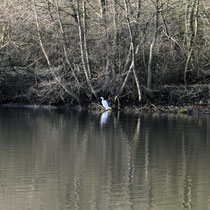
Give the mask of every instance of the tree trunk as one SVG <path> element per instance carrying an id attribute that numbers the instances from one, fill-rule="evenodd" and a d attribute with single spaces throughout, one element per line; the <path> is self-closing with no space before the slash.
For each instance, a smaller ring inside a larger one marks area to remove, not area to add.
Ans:
<path id="1" fill-rule="evenodd" d="M 80 9 L 79 6 L 80 6 L 79 1 L 81 0 L 77 0 L 77 9 L 78 25 L 79 31 L 80 45 L 82 61 L 83 65 L 83 69 L 86 79 L 87 82 L 92 94 L 97 98 L 97 95 L 93 87 L 91 80 L 89 76 L 88 69 L 88 65 L 86 53 L 87 53 L 85 49 L 85 41 L 86 37 L 85 39 L 84 29 L 82 25 Z"/>
<path id="2" fill-rule="evenodd" d="M 83 18 L 84 34 L 84 42 L 85 54 L 87 62 L 87 66 L 89 78 L 91 79 L 91 72 L 90 67 L 89 54 L 87 44 L 87 37 L 86 30 L 87 32 L 86 27 L 87 29 L 86 24 L 87 26 L 86 19 L 86 4 L 84 0 L 83 3 Z"/>
<path id="3" fill-rule="evenodd" d="M 0 60 L 3 61 L 4 57 L 6 53 L 5 54 L 8 44 L 9 46 L 10 40 L 10 26 L 5 23 L 4 22 L 2 29 L 2 34 L 0 38 L 0 52 L 1 50 L 0 56 L 1 56 Z"/>
<path id="4" fill-rule="evenodd" d="M 154 53 L 154 50 L 156 43 L 158 31 L 159 19 L 159 0 L 156 0 L 156 8 L 155 25 L 155 30 L 152 42 L 150 46 L 150 50 L 148 66 L 148 70 L 147 85 L 147 89 L 150 90 L 151 90 L 152 82 L 152 69 Z"/>
<path id="5" fill-rule="evenodd" d="M 186 0 L 185 13 L 185 39 L 187 48 L 186 57 L 187 58 L 185 66 L 184 75 L 184 82 L 186 85 L 187 81 L 187 73 L 189 64 L 193 55 L 193 49 L 195 41 L 197 35 L 198 23 L 198 14 L 199 4 L 199 0 Z"/>

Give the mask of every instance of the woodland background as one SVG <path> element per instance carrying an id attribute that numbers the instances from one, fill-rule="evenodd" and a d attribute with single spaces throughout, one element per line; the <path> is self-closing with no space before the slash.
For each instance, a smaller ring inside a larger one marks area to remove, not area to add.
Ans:
<path id="1" fill-rule="evenodd" d="M 63 104 L 82 104 L 97 101 L 101 95 L 113 102 L 122 101 L 129 104 L 135 103 L 140 104 L 149 102 L 154 103 L 158 101 L 164 103 L 181 103 L 204 100 L 208 100 L 208 88 L 210 77 L 210 0 L 204 0 L 66 0 L 1 0 L 0 5 L 0 103 L 10 103 Z"/>

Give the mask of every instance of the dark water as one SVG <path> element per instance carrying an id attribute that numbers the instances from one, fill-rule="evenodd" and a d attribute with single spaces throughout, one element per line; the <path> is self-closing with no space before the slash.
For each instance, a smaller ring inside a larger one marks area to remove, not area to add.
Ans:
<path id="1" fill-rule="evenodd" d="M 75 210 L 79 209 L 84 210 L 145 210 L 149 209 L 153 210 L 200 209 L 205 210 L 210 208 L 210 115 L 189 116 L 187 117 L 172 115 L 137 115 L 118 113 L 105 113 L 102 117 L 101 113 L 93 112 L 75 112 L 60 110 L 40 110 L 9 108 L 0 108 L 0 210 L 30 210 L 55 210 L 70 209 Z"/>

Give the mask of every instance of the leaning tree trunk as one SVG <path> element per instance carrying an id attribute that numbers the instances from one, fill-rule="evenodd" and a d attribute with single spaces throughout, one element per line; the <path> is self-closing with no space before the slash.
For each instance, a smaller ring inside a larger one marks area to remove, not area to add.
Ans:
<path id="1" fill-rule="evenodd" d="M 131 43 L 132 59 L 133 68 L 131 69 L 133 69 L 133 73 L 136 84 L 138 95 L 138 99 L 140 103 L 141 100 L 141 95 L 140 84 L 137 76 L 136 67 L 136 61 L 135 48 L 135 44 L 134 35 L 132 31 L 131 26 L 128 10 L 128 5 L 127 0 L 124 0 L 125 7 L 126 11 L 126 19 L 128 27 Z"/>
<path id="2" fill-rule="evenodd" d="M 131 27 L 131 22 L 129 16 L 128 8 L 128 4 L 127 0 L 124 0 L 124 3 L 126 15 L 126 20 L 129 32 L 130 42 L 130 46 L 126 61 L 124 69 L 126 69 L 127 71 L 126 77 L 125 78 L 116 96 L 115 97 L 115 101 L 119 101 L 119 97 L 122 93 L 126 85 L 131 72 L 133 73 L 134 79 L 136 84 L 138 95 L 138 100 L 140 103 L 141 99 L 141 92 L 140 85 L 136 70 L 136 54 L 138 53 L 139 47 L 136 48 L 135 45 L 135 40 L 138 24 L 136 24 L 134 26 L 133 31 Z M 136 22 L 138 23 L 139 15 L 140 17 L 141 0 L 139 0 L 138 5 L 138 11 L 136 17 Z M 128 67 L 128 70 L 127 69 Z"/>

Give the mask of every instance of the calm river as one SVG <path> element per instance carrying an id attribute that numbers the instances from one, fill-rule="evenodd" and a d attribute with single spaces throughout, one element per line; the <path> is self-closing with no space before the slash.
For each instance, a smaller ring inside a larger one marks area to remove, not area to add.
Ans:
<path id="1" fill-rule="evenodd" d="M 64 110 L 52 110 L 19 108 L 6 108 L 0 107 L 0 210 L 62 210 L 66 209 L 77 210 L 170 210 L 185 209 L 206 210 L 210 209 L 210 115 L 185 116 L 171 115 L 144 114 L 140 115 L 110 112 L 105 113 L 84 111 L 80 112 Z"/>

